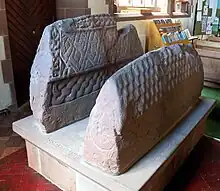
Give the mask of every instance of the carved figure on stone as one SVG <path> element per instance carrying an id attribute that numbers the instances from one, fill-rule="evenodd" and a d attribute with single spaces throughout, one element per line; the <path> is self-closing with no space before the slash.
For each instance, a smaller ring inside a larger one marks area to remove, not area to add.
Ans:
<path id="1" fill-rule="evenodd" d="M 196 104 L 200 96 L 203 85 L 203 68 L 201 60 L 196 51 L 190 47 L 186 48 L 180 45 L 173 45 L 175 46 L 165 47 L 156 51 L 150 52 L 138 58 L 118 71 L 109 78 L 103 86 L 97 99 L 94 107 L 91 112 L 84 144 L 84 155 L 85 161 L 92 165 L 97 167 L 103 171 L 116 175 L 123 173 L 126 171 L 147 153 L 169 133 L 186 113 Z"/>
<path id="2" fill-rule="evenodd" d="M 143 54 L 143 49 L 136 30 L 134 26 L 130 25 L 123 29 L 117 31 L 116 22 L 112 16 L 104 14 L 99 15 L 91 15 L 68 19 L 58 21 L 46 27 L 39 45 L 37 52 L 31 71 L 30 94 L 30 102 L 34 117 L 42 124 L 42 130 L 49 133 L 76 121 L 88 117 L 95 103 L 96 98 L 102 86 L 109 77 L 116 71 L 130 62 Z"/>

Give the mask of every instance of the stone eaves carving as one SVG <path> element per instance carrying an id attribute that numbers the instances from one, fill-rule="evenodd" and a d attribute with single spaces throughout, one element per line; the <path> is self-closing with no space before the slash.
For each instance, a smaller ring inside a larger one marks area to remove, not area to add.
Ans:
<path id="1" fill-rule="evenodd" d="M 109 78 L 102 88 L 90 115 L 86 138 L 84 144 L 84 156 L 86 161 L 106 172 L 117 175 L 125 172 L 173 129 L 176 122 L 185 115 L 188 110 L 196 104 L 203 88 L 203 68 L 201 60 L 196 51 L 189 47 L 185 50 L 181 45 L 175 45 L 170 47 L 166 47 L 159 50 L 148 53 L 144 55 L 122 68 Z"/>
<path id="2" fill-rule="evenodd" d="M 83 16 L 71 19 L 60 20 L 46 27 L 43 34 L 31 71 L 30 96 L 30 102 L 34 117 L 42 123 L 42 130 L 49 133 L 69 124 L 88 116 L 95 103 L 95 100 L 102 86 L 109 77 L 117 70 L 138 57 L 143 54 L 143 49 L 136 30 L 134 26 L 130 25 L 123 29 L 117 31 L 116 21 L 109 15 L 103 14 L 101 15 L 93 15 Z"/>

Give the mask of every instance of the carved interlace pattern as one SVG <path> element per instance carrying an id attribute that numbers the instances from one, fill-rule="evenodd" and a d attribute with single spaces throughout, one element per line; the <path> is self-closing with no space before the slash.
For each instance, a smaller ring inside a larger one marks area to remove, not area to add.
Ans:
<path id="1" fill-rule="evenodd" d="M 57 78 L 62 76 L 64 76 L 60 73 L 64 71 L 65 65 L 62 61 L 59 55 L 60 54 L 60 50 L 61 44 L 59 32 L 57 28 L 58 27 L 52 26 L 51 31 L 51 38 L 50 47 L 52 54 L 53 58 L 52 63 L 53 61 L 53 66 L 52 74 L 51 78 Z"/>
<path id="2" fill-rule="evenodd" d="M 50 95 L 49 100 L 50 106 L 66 103 L 89 94 L 100 89 L 106 80 L 115 72 L 130 61 L 142 55 L 143 51 L 137 32 L 134 26 L 130 25 L 118 32 L 115 21 L 109 15 L 82 16 L 81 18 L 69 19 L 55 23 L 51 28 L 51 41 L 50 46 L 53 58 L 52 75 L 50 79 L 52 86 L 52 92 Z"/>
<path id="3" fill-rule="evenodd" d="M 110 51 L 110 50 L 116 42 L 117 38 L 117 30 L 116 23 L 114 19 L 108 15 L 92 15 L 88 16 L 84 16 L 76 18 L 59 21 L 51 25 L 51 37 L 50 48 L 52 53 L 53 59 L 53 63 L 51 81 L 55 81 L 57 79 L 63 79 L 69 77 L 73 75 L 81 72 L 85 72 L 93 68 L 101 66 L 110 63 L 105 53 Z"/>
<path id="4" fill-rule="evenodd" d="M 70 19 L 66 19 L 58 21 L 46 27 L 43 34 L 32 69 L 31 76 L 30 92 L 31 98 L 31 106 L 35 117 L 42 123 L 45 128 L 46 132 L 51 132 L 73 122 L 84 118 L 89 115 L 99 91 L 107 79 L 116 71 L 120 68 L 143 54 L 143 49 L 135 28 L 131 25 L 123 29 L 118 32 L 116 22 L 112 16 L 108 15 L 91 15 Z"/>
<path id="5" fill-rule="evenodd" d="M 190 54 L 182 50 L 183 47 L 178 46 L 166 47 L 159 50 L 160 51 L 151 52 L 143 56 L 126 66 L 125 66 L 123 70 L 120 70 L 113 75 L 114 80 L 115 79 L 121 101 L 122 107 L 126 112 L 127 105 L 132 103 L 134 109 L 134 113 L 135 117 L 142 115 L 150 106 L 156 103 L 163 97 L 165 92 L 170 91 L 182 81 L 190 77 L 193 73 L 200 72 L 202 67 L 200 58 L 196 52 L 192 50 Z M 189 57 L 195 57 L 192 59 Z"/>
<path id="6" fill-rule="evenodd" d="M 115 19 L 108 14 L 99 14 L 95 15 L 89 15 L 78 17 L 72 19 L 68 19 L 64 20 L 65 26 L 68 27 L 69 25 L 69 30 L 72 31 L 75 27 L 76 29 L 91 28 L 98 27 L 115 26 L 116 24 L 116 23 Z M 68 22 L 68 20 L 70 20 L 73 22 Z M 68 28 L 65 29 L 68 31 Z"/>
<path id="7" fill-rule="evenodd" d="M 100 90 L 103 85 L 105 82 L 120 66 L 112 65 L 113 66 L 94 72 L 90 72 L 90 73 L 74 77 L 65 80 L 59 81 L 57 81 L 52 84 L 52 97 L 50 106 L 51 105 L 60 105 L 60 104 L 72 101 L 85 95 L 87 95 L 93 92 Z"/>

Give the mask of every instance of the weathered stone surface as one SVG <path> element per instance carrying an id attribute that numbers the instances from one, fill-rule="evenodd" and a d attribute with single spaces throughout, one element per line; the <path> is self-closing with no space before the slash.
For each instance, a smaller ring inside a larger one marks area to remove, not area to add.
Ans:
<path id="1" fill-rule="evenodd" d="M 197 102 L 203 86 L 203 68 L 201 60 L 196 51 L 189 47 L 185 48 L 179 45 L 175 45 L 170 47 L 166 47 L 159 50 L 148 53 L 135 60 L 115 73 L 103 86 L 97 99 L 94 107 L 91 112 L 87 129 L 87 133 L 84 144 L 84 156 L 86 161 L 106 172 L 113 174 L 121 174 L 127 170 L 144 155 L 175 127 L 175 123 L 183 117 Z"/>
<path id="2" fill-rule="evenodd" d="M 30 96 L 30 101 L 34 116 L 37 119 L 42 123 L 42 131 L 51 132 L 80 119 L 87 117 L 95 103 L 95 100 L 102 86 L 111 75 L 120 68 L 136 58 L 143 54 L 143 49 L 134 26 L 130 25 L 117 32 L 116 22 L 110 15 L 91 15 L 70 19 L 60 20 L 45 28 L 31 71 Z"/>

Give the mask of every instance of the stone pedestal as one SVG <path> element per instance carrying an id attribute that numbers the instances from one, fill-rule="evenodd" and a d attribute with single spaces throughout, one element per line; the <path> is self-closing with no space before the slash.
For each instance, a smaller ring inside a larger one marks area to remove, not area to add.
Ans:
<path id="1" fill-rule="evenodd" d="M 104 173 L 92 167 L 84 162 L 82 157 L 85 132 L 88 123 L 88 119 L 83 120 L 68 126 L 53 133 L 49 134 L 45 134 L 41 132 L 37 122 L 32 116 L 16 122 L 13 125 L 14 131 L 22 136 L 26 141 L 29 166 L 38 172 L 50 181 L 65 191 L 105 191 L 109 190 L 116 191 L 130 191 L 147 190 L 159 191 L 163 189 L 188 155 L 203 135 L 207 117 L 215 105 L 215 100 L 201 99 L 201 101 L 187 117 L 183 121 L 178 124 L 176 129 L 171 132 L 167 137 L 156 146 L 143 158 L 137 163 L 127 172 L 119 176 L 112 176 Z"/>

